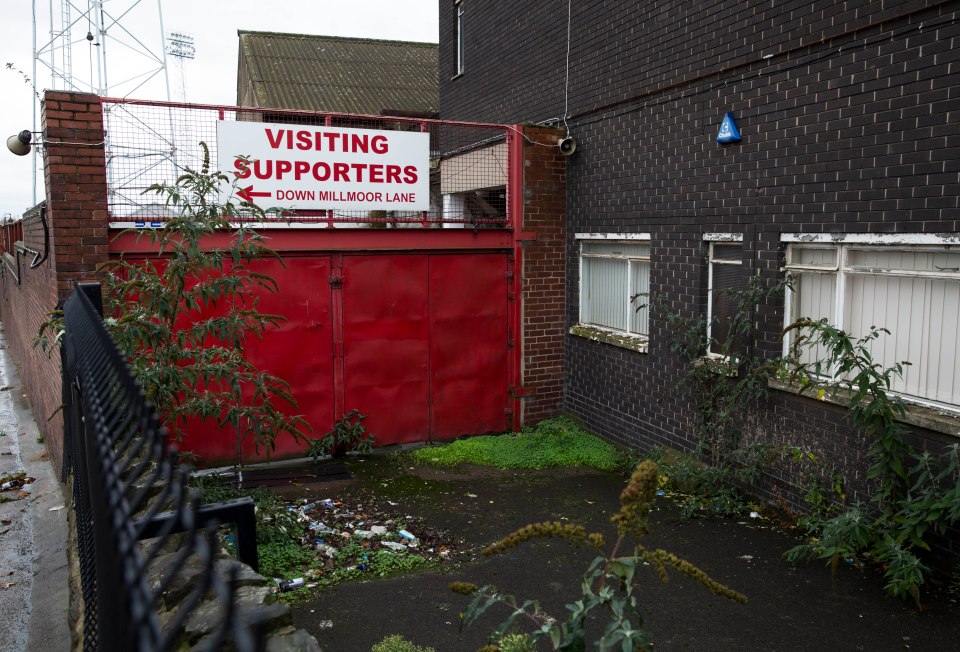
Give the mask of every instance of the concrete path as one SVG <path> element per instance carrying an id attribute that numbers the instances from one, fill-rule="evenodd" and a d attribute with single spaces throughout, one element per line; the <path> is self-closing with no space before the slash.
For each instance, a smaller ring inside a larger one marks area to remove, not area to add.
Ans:
<path id="1" fill-rule="evenodd" d="M 957 652 L 960 648 L 960 593 L 929 590 L 925 593 L 929 608 L 920 613 L 909 601 L 884 598 L 882 579 L 872 567 L 861 571 L 842 563 L 834 579 L 822 561 L 792 568 L 781 556 L 798 541 L 762 518 L 745 520 L 707 519 L 679 522 L 677 507 L 668 499 L 658 500 L 651 518 L 651 533 L 642 541 L 649 549 L 663 548 L 691 561 L 719 581 L 749 597 L 746 605 L 728 602 L 674 572 L 664 585 L 649 567 L 637 572 L 639 608 L 655 651 L 738 652 L 883 652 L 892 651 Z M 455 556 L 449 566 L 407 576 L 342 584 L 312 595 L 305 592 L 294 612 L 294 623 L 315 635 L 324 649 L 339 652 L 367 652 L 387 635 L 400 633 L 422 646 L 430 645 L 439 652 L 466 652 L 479 649 L 510 611 L 493 607 L 476 623 L 461 630 L 459 617 L 471 599 L 448 591 L 447 584 L 458 579 L 480 585 L 492 583 L 505 593 L 539 600 L 547 614 L 566 614 L 564 605 L 580 597 L 582 574 L 595 555 L 590 549 L 555 539 L 540 539 L 487 558 Z M 423 518 L 429 527 L 450 531 L 460 550 L 473 551 L 526 524 L 545 520 L 580 523 L 612 540 L 617 536 L 609 519 L 617 510 L 625 475 L 578 469 L 513 472 L 472 467 L 437 469 L 415 465 L 406 459 L 388 458 L 347 461 L 354 480 L 289 487 L 289 498 L 332 499 L 380 507 L 382 512 Z"/>
<path id="2" fill-rule="evenodd" d="M 36 481 L 20 489 L 0 492 L 0 553 L 0 650 L 18 650 L 56 652 L 69 650 L 68 607 L 69 595 L 66 552 L 67 534 L 67 512 L 57 473 L 53 468 L 39 435 L 39 430 L 21 387 L 19 375 L 6 347 L 4 336 L 0 331 L 0 477 L 23 471 Z"/>

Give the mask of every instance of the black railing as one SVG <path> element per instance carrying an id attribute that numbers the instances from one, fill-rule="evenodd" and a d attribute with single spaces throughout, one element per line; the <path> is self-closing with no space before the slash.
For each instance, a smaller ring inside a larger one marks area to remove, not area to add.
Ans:
<path id="1" fill-rule="evenodd" d="M 221 523 L 235 523 L 240 560 L 257 568 L 253 504 L 249 498 L 202 506 L 198 494 L 187 487 L 188 473 L 168 445 L 166 434 L 101 319 L 99 284 L 80 284 L 65 303 L 62 348 L 66 470 L 73 475 L 73 495 L 83 601 L 83 650 L 132 651 L 168 650 L 177 644 L 186 621 L 200 601 L 214 596 L 223 611 L 214 630 L 205 637 L 200 649 L 219 649 L 225 646 L 243 652 L 263 649 L 256 613 L 246 613 L 237 607 L 234 565 L 226 578 L 215 566 L 219 549 L 216 531 Z M 163 603 L 174 585 L 177 605 Z M 163 558 L 163 571 L 148 579 Z M 163 623 L 158 613 L 162 604 L 164 611 Z"/>

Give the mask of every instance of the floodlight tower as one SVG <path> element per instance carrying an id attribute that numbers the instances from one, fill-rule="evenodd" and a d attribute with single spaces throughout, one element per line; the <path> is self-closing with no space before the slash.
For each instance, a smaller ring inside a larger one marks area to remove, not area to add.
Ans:
<path id="1" fill-rule="evenodd" d="M 194 37 L 183 33 L 175 32 L 171 32 L 167 36 L 166 54 L 174 58 L 177 64 L 179 79 L 179 99 L 186 102 L 186 90 L 185 61 L 194 59 L 196 54 L 195 41 Z"/>
<path id="2" fill-rule="evenodd" d="M 160 79 L 168 86 L 161 0 L 156 0 L 155 11 L 144 0 L 61 0 L 58 12 L 54 10 L 54 1 L 50 0 L 48 15 L 49 39 L 43 44 L 34 43 L 34 63 L 48 69 L 51 75 L 51 88 L 124 97 L 129 97 L 155 80 Z M 108 65 L 108 51 L 115 50 L 122 55 L 118 63 Z M 37 22 L 45 17 L 37 14 L 37 0 L 33 0 L 35 36 L 37 32 Z M 75 61 L 87 61 L 87 66 L 74 66 Z M 74 33 L 85 33 L 85 37 L 74 40 Z M 156 97 L 158 89 L 152 88 L 150 94 Z M 165 95 L 169 99 L 168 87 Z"/>
<path id="3" fill-rule="evenodd" d="M 39 69 L 50 74 L 49 89 L 62 90 L 125 98 L 137 96 L 146 98 L 171 100 L 166 55 L 161 0 L 72 0 L 48 1 L 47 12 L 37 0 L 32 0 L 33 16 L 33 88 L 35 97 L 39 99 L 38 88 L 44 87 L 38 76 Z M 37 156 L 34 148 L 34 205 L 36 201 Z M 36 101 L 33 108 L 33 131 L 39 131 Z M 49 27 L 38 43 L 38 24 Z M 117 59 L 108 61 L 108 52 Z M 158 149 L 167 150 L 165 142 Z"/>

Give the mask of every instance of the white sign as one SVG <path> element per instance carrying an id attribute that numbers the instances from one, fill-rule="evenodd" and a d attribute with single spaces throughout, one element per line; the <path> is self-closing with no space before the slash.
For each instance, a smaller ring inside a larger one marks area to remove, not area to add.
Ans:
<path id="1" fill-rule="evenodd" d="M 349 210 L 424 211 L 429 209 L 429 134 L 424 132 L 387 131 L 333 127 L 233 121 L 218 121 L 218 169 L 237 179 L 240 197 L 264 207 L 279 207 L 300 210 Z"/>

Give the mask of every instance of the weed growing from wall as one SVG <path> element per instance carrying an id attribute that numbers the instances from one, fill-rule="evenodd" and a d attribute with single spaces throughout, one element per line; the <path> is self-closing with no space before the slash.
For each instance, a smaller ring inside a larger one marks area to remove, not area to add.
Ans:
<path id="1" fill-rule="evenodd" d="M 885 367 L 874 361 L 870 345 L 889 331 L 875 327 L 858 339 L 824 321 L 800 320 L 788 328 L 796 333 L 785 372 L 789 381 L 800 385 L 802 391 L 822 398 L 828 393 L 848 404 L 853 423 L 871 441 L 868 453 L 871 464 L 867 478 L 877 481 L 878 490 L 871 497 L 873 508 L 856 503 L 832 517 L 808 519 L 805 524 L 811 540 L 785 553 L 788 559 L 821 558 L 836 567 L 839 560 L 861 556 L 883 565 L 887 593 L 899 597 L 911 597 L 920 607 L 920 588 L 931 570 L 921 562 L 920 552 L 930 550 L 929 537 L 932 532 L 942 534 L 960 521 L 960 464 L 957 444 L 952 445 L 942 454 L 915 451 L 903 438 L 904 430 L 897 420 L 905 414 L 904 404 L 890 390 L 894 378 L 902 374 L 906 361 Z M 802 353 L 811 347 L 826 351 L 825 359 L 804 362 Z"/>
<path id="2" fill-rule="evenodd" d="M 666 321 L 670 348 L 684 363 L 685 372 L 676 386 L 689 392 L 697 407 L 695 424 L 699 458 L 705 462 L 689 461 L 666 471 L 683 485 L 690 498 L 686 502 L 685 514 L 708 513 L 733 516 L 739 514 L 748 507 L 739 490 L 755 482 L 764 466 L 779 453 L 767 444 L 744 445 L 744 437 L 755 409 L 768 394 L 768 380 L 779 368 L 778 360 L 765 358 L 758 352 L 755 313 L 760 304 L 783 297 L 786 280 L 770 288 L 764 286 L 759 276 L 752 276 L 745 290 L 723 290 L 716 292 L 734 306 L 725 328 L 720 329 L 716 317 L 710 331 L 726 333 L 722 340 L 709 340 L 706 316 L 692 317 L 669 311 L 661 304 L 659 310 Z"/>

